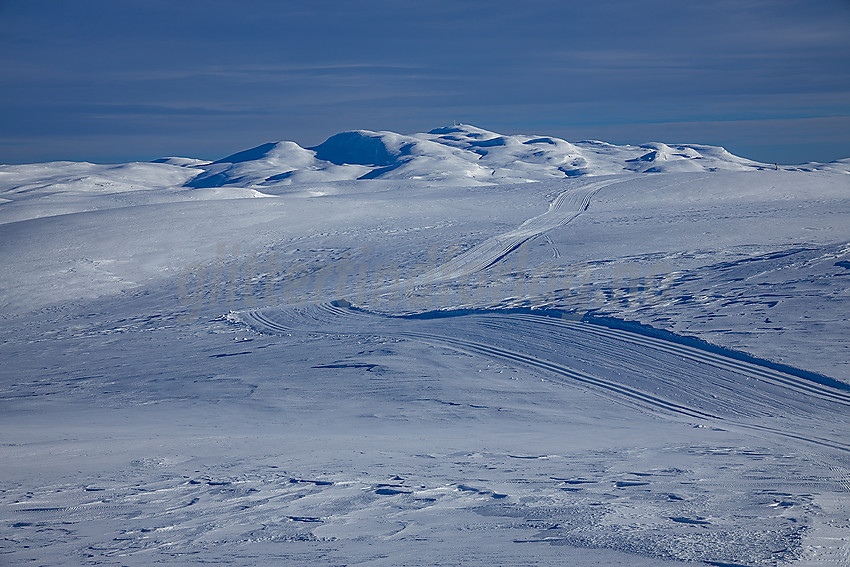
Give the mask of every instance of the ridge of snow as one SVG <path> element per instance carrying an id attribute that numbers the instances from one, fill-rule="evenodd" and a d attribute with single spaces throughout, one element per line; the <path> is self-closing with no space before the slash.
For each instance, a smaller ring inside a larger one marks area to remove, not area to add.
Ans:
<path id="1" fill-rule="evenodd" d="M 618 145 L 592 140 L 572 143 L 556 137 L 532 135 L 504 135 L 466 124 L 435 128 L 428 132 L 405 135 L 387 131 L 354 130 L 335 134 L 317 146 L 303 148 L 293 142 L 269 142 L 197 168 L 204 170 L 187 183 L 187 187 L 204 188 L 230 186 L 252 187 L 265 192 L 300 184 L 365 179 L 419 180 L 452 185 L 473 185 L 551 180 L 571 177 L 637 173 L 765 170 L 777 167 L 734 155 L 722 147 L 699 144 L 669 144 L 657 142 L 639 145 Z M 781 166 L 786 170 L 815 171 L 850 171 L 850 159 L 826 164 L 811 163 L 798 166 Z"/>
<path id="2" fill-rule="evenodd" d="M 671 144 L 656 142 L 638 145 L 618 145 L 596 140 L 569 142 L 557 137 L 533 135 L 504 135 L 466 124 L 459 124 L 408 135 L 385 131 L 355 130 L 338 133 L 316 146 L 304 148 L 292 141 L 269 142 L 235 153 L 212 162 L 184 157 L 164 157 L 151 162 L 103 165 L 84 162 L 52 162 L 40 164 L 0 165 L 0 199 L 8 201 L 45 191 L 72 194 L 95 191 L 112 193 L 160 187 L 182 187 L 188 189 L 242 188 L 263 194 L 286 192 L 290 186 L 371 179 L 416 181 L 454 186 L 505 184 L 562 179 L 583 176 L 677 172 L 746 171 L 773 169 L 808 172 L 820 171 L 850 174 L 850 158 L 824 163 L 807 163 L 794 166 L 775 166 L 736 156 L 721 147 L 699 144 Z"/>

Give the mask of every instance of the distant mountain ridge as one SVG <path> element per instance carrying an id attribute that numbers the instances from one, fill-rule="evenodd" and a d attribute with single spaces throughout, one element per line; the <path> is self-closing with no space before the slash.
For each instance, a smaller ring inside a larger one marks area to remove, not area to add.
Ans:
<path id="1" fill-rule="evenodd" d="M 0 217 L 20 219 L 42 214 L 29 209 L 49 194 L 52 212 L 63 199 L 93 193 L 113 195 L 110 199 L 143 199 L 148 191 L 191 192 L 194 198 L 211 198 L 218 194 L 260 197 L 291 192 L 339 181 L 382 180 L 444 186 L 493 185 L 564 179 L 581 176 L 632 175 L 649 173 L 774 170 L 775 166 L 735 156 L 721 147 L 707 145 L 650 143 L 639 145 L 616 145 L 599 141 L 570 142 L 552 136 L 504 135 L 468 125 L 452 125 L 417 134 L 404 135 L 386 131 L 359 130 L 337 133 L 317 146 L 304 148 L 292 141 L 268 142 L 213 161 L 182 157 L 166 157 L 147 162 L 108 164 L 62 161 L 0 166 Z M 780 170 L 850 174 L 850 157 L 832 162 L 777 166 Z M 78 210 L 78 204 L 64 205 L 68 212 Z"/>
<path id="2" fill-rule="evenodd" d="M 205 165 L 191 164 L 204 170 L 185 185 L 190 187 L 205 188 L 237 185 L 262 187 L 359 179 L 397 179 L 420 180 L 459 185 L 506 183 L 547 180 L 587 175 L 638 173 L 762 170 L 776 167 L 733 155 L 721 147 L 705 145 L 652 143 L 640 145 L 616 145 L 598 141 L 569 142 L 555 137 L 523 135 L 504 135 L 463 124 L 433 129 L 426 133 L 404 135 L 386 131 L 355 130 L 336 134 L 317 146 L 305 148 L 288 141 L 268 143 L 236 153 Z M 827 164 L 808 164 L 782 168 L 808 171 L 823 170 L 850 171 L 850 159 Z"/>

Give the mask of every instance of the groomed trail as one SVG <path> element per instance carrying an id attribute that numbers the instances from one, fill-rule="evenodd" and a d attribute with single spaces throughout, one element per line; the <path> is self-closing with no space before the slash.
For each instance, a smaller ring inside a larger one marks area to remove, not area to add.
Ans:
<path id="1" fill-rule="evenodd" d="M 696 420 L 717 426 L 742 428 L 779 435 L 846 452 L 850 447 L 840 436 L 825 436 L 833 426 L 837 432 L 846 429 L 850 392 L 751 362 L 626 330 L 545 315 L 491 311 L 468 311 L 447 317 L 445 312 L 408 317 L 384 316 L 352 308 L 344 301 L 302 307 L 251 311 L 240 314 L 240 320 L 258 332 L 276 334 L 310 333 L 373 336 L 414 340 L 535 370 L 544 379 L 593 392 L 619 403 L 667 418 Z M 807 433 L 805 424 L 812 415 L 831 416 L 830 425 Z"/>
<path id="2" fill-rule="evenodd" d="M 492 237 L 486 240 L 443 264 L 416 277 L 413 286 L 436 284 L 457 279 L 488 269 L 529 240 L 553 229 L 568 224 L 588 209 L 593 198 L 599 191 L 608 186 L 626 181 L 621 178 L 593 182 L 578 188 L 569 189 L 561 193 L 551 202 L 547 211 L 540 215 L 527 220 L 515 229 Z M 376 290 L 380 293 L 391 292 L 398 288 L 399 284 Z"/>

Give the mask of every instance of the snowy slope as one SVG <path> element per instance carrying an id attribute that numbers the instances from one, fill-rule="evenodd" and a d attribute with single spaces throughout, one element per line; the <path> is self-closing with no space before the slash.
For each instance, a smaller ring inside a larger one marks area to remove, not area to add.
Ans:
<path id="1" fill-rule="evenodd" d="M 182 185 L 199 174 L 196 167 L 209 162 L 187 158 L 165 158 L 154 163 L 133 163 L 109 165 L 80 162 L 56 162 L 21 165 L 0 165 L 0 224 L 35 218 L 103 209 L 167 202 L 217 198 L 216 191 L 192 191 Z M 262 196 L 251 189 L 228 188 L 226 197 Z"/>
<path id="2" fill-rule="evenodd" d="M 708 146 L 664 144 L 625 146 L 493 133 L 460 125 L 409 136 L 365 131 L 340 133 L 312 149 L 285 142 L 262 145 L 211 163 L 181 157 L 117 166 L 62 162 L 0 168 L 0 564 L 93 565 L 207 564 L 271 565 L 655 565 L 844 566 L 850 558 L 850 183 L 845 161 L 776 170 Z"/>

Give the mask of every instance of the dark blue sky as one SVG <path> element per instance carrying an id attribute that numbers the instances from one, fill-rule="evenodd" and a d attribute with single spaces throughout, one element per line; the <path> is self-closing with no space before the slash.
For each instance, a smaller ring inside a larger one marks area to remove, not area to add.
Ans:
<path id="1" fill-rule="evenodd" d="M 549 134 L 573 140 L 593 138 L 619 143 L 690 142 L 722 145 L 734 153 L 767 162 L 825 161 L 850 156 L 850 0 L 572 1 L 327 1 L 0 0 L 0 164 L 64 159 L 98 161 L 146 160 L 167 155 L 215 158 L 271 140 L 293 140 L 305 146 L 317 144 L 335 132 L 359 128 L 414 133 L 458 121 L 501 132 Z"/>

